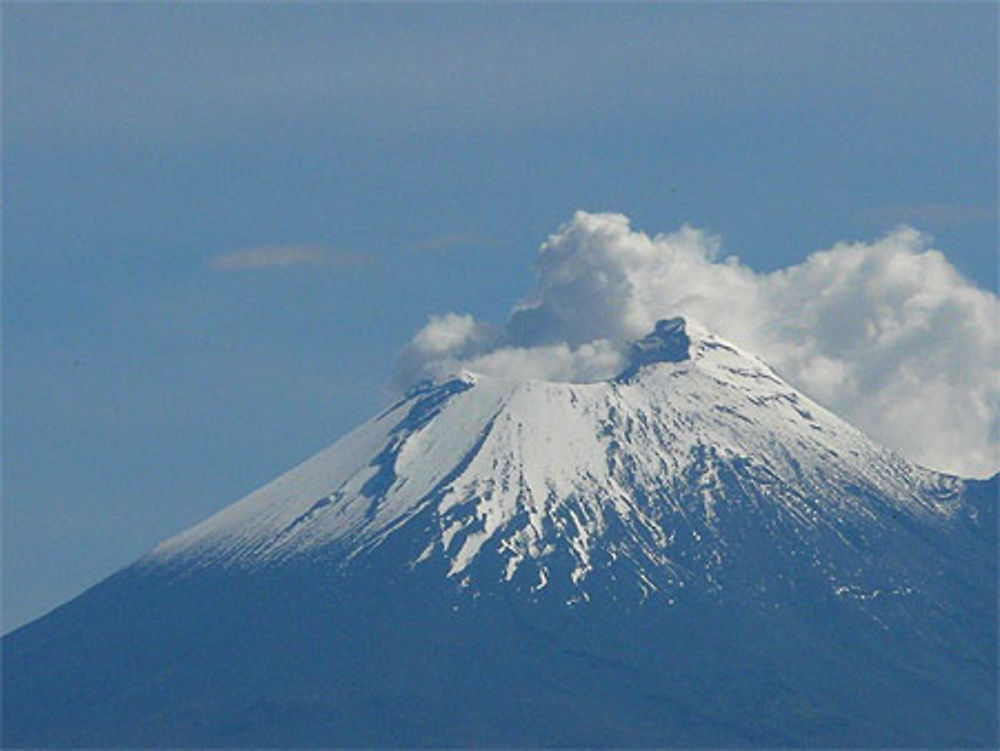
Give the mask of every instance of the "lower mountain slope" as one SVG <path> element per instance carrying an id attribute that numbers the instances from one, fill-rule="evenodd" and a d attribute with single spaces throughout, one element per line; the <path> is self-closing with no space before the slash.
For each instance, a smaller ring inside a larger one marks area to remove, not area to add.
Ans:
<path id="1" fill-rule="evenodd" d="M 509 381 L 470 373 L 424 385 L 319 455 L 154 551 L 59 609 L 4 638 L 4 746 L 91 747 L 557 747 L 995 747 L 997 740 L 997 480 L 964 480 L 919 468 L 878 445 L 795 390 L 759 359 L 679 318 L 634 345 L 629 366 L 614 381 L 586 384 Z"/>

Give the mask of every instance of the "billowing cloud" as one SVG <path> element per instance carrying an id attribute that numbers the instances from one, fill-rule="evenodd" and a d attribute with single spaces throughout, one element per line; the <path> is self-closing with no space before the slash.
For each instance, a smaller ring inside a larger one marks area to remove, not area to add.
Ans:
<path id="1" fill-rule="evenodd" d="M 345 252 L 319 246 L 281 245 L 272 246 L 256 246 L 214 256 L 208 260 L 209 267 L 218 272 L 238 272 L 297 266 L 330 267 L 345 267 L 359 265 L 368 261 L 368 257 L 361 254 Z"/>
<path id="2" fill-rule="evenodd" d="M 397 376 L 401 384 L 465 367 L 480 372 L 567 381 L 591 381 L 613 376 L 622 366 L 626 343 L 647 333 L 658 319 L 680 314 L 690 316 L 717 333 L 764 357 L 793 384 L 882 442 L 926 466 L 971 476 L 989 475 L 1000 467 L 1000 362 L 1000 298 L 966 281 L 922 233 L 904 226 L 871 242 L 842 243 L 809 256 L 800 264 L 769 273 L 759 273 L 723 253 L 720 239 L 692 227 L 654 236 L 633 230 L 624 215 L 579 212 L 540 247 L 535 289 L 514 307 L 504 327 L 481 322 L 468 315 L 435 316 L 414 338 L 397 361 Z"/>

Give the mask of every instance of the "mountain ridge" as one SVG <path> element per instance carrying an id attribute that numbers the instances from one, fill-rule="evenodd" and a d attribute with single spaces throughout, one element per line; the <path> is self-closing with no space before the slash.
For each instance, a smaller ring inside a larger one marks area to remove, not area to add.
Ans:
<path id="1" fill-rule="evenodd" d="M 469 372 L 421 385 L 326 450 L 153 551 L 61 608 L 4 638 L 4 745 L 216 747 L 444 746 L 991 747 L 996 740 L 997 480 L 965 480 L 918 467 L 873 441 L 784 382 L 766 363 L 687 321 L 670 318 L 633 347 L 631 363 L 613 380 L 584 384 L 503 379 Z"/>
<path id="2" fill-rule="evenodd" d="M 419 388 L 321 454 L 195 528 L 162 544 L 148 557 L 151 564 L 190 549 L 214 562 L 233 556 L 248 565 L 337 544 L 376 544 L 428 504 L 436 504 L 439 532 L 412 562 L 417 565 L 436 552 L 450 556 L 449 577 L 459 574 L 488 542 L 509 550 L 505 579 L 511 579 L 520 559 L 544 557 L 547 533 L 565 538 L 577 559 L 573 581 L 586 577 L 592 537 L 615 515 L 648 541 L 642 554 L 660 568 L 670 563 L 660 552 L 681 519 L 671 518 L 669 525 L 654 522 L 661 501 L 682 516 L 696 511 L 702 518 L 689 532 L 697 539 L 711 529 L 715 502 L 724 501 L 718 470 L 735 466 L 769 475 L 772 481 L 843 494 L 845 486 L 877 483 L 879 492 L 908 513 L 948 516 L 962 481 L 916 467 L 876 444 L 783 382 L 764 362 L 706 332 L 677 318 L 659 323 L 653 333 L 633 346 L 632 360 L 619 377 L 598 383 L 572 384 L 497 378 L 469 372 Z M 795 499 L 786 510 L 808 526 L 834 514 L 857 515 L 858 509 L 832 507 L 840 496 L 831 496 L 823 508 L 805 498 Z M 686 474 L 696 474 L 702 498 L 701 509 L 677 503 L 677 492 L 661 492 Z M 564 498 L 579 499 L 560 523 L 543 529 Z M 501 528 L 522 512 L 527 521 L 505 538 Z M 636 490 L 659 500 L 636 505 Z"/>

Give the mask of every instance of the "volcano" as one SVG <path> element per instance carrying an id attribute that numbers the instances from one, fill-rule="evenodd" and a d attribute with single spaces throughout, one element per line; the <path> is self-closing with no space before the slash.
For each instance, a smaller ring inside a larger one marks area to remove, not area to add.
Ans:
<path id="1" fill-rule="evenodd" d="M 789 385 L 761 359 L 679 317 L 632 344 L 628 365 L 616 378 L 591 384 L 504 379 L 466 371 L 418 386 L 389 408 L 298 467 L 159 547 L 70 602 L 3 638 L 3 745 L 7 747 L 995 747 L 997 740 L 997 480 L 963 479 L 922 468 L 879 445 Z"/>

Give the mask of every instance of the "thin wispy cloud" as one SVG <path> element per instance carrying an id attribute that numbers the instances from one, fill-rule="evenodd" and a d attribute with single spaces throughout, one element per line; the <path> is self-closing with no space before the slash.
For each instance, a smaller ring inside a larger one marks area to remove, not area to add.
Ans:
<path id="1" fill-rule="evenodd" d="M 321 246 L 297 245 L 270 245 L 268 246 L 256 246 L 216 255 L 207 260 L 207 265 L 213 270 L 222 273 L 244 272 L 303 266 L 323 268 L 346 268 L 367 264 L 371 258 L 364 254 L 343 251 Z"/>
<path id="2" fill-rule="evenodd" d="M 410 246 L 409 249 L 414 252 L 430 252 L 470 247 L 494 245 L 496 241 L 489 237 L 463 234 L 448 234 L 430 238 Z"/>
<path id="3" fill-rule="evenodd" d="M 927 203 L 892 205 L 879 207 L 861 212 L 855 215 L 855 219 L 865 225 L 885 228 L 905 224 L 935 230 L 947 227 L 982 222 L 996 222 L 998 213 L 995 208 L 983 206 L 942 202 L 925 202 Z"/>

